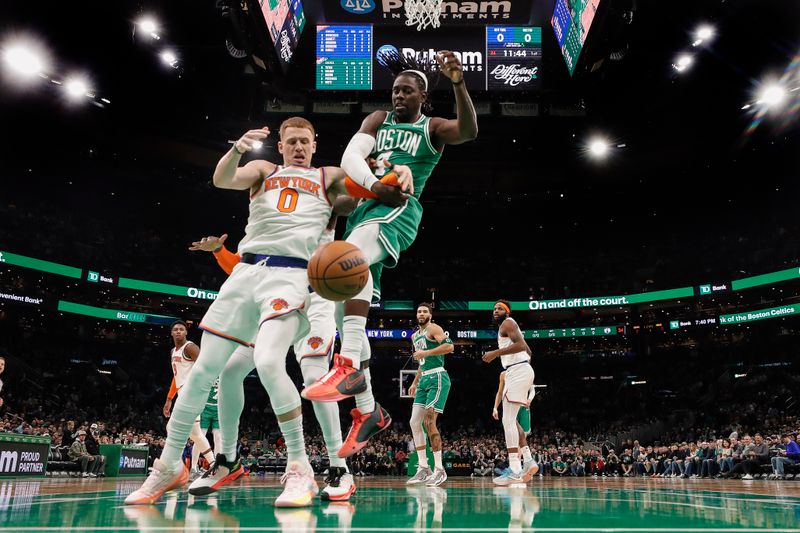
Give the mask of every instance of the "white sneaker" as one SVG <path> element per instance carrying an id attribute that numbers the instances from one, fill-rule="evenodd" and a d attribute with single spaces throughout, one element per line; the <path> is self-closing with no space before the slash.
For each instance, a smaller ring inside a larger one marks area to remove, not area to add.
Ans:
<path id="1" fill-rule="evenodd" d="M 86 478 L 90 477 L 88 472 L 83 472 L 81 475 L 81 477 Z"/>
<path id="2" fill-rule="evenodd" d="M 280 496 L 275 500 L 275 507 L 303 507 L 311 505 L 314 498 L 319 491 L 318 485 L 314 479 L 313 471 L 308 467 L 296 461 L 287 464 L 287 469 L 281 479 L 281 483 L 285 486 L 284 490 Z"/>
<path id="3" fill-rule="evenodd" d="M 539 467 L 535 460 L 531 459 L 530 461 L 525 461 L 522 466 L 523 477 L 523 481 L 527 483 L 532 477 L 538 473 Z"/>
<path id="4" fill-rule="evenodd" d="M 424 485 L 431 487 L 435 487 L 442 484 L 443 482 L 447 480 L 447 475 L 445 470 L 443 469 L 436 468 L 432 475 L 427 478 Z"/>
<path id="5" fill-rule="evenodd" d="M 140 488 L 132 493 L 125 499 L 124 503 L 128 505 L 142 505 L 153 504 L 166 492 L 184 485 L 188 480 L 189 472 L 182 463 L 175 471 L 171 469 L 159 459 L 156 459 L 148 477 Z"/>
<path id="6" fill-rule="evenodd" d="M 412 485 L 416 484 L 425 483 L 433 474 L 432 470 L 428 467 L 418 468 L 416 474 L 411 478 L 407 480 L 407 485 Z"/>
<path id="7" fill-rule="evenodd" d="M 750 474 L 746 474 L 740 479 L 745 480 L 752 480 L 755 478 Z"/>
<path id="8" fill-rule="evenodd" d="M 351 495 L 356 492 L 353 476 L 341 467 L 331 467 L 328 475 L 325 480 L 327 485 L 320 494 L 320 498 L 324 501 L 348 501 Z"/>

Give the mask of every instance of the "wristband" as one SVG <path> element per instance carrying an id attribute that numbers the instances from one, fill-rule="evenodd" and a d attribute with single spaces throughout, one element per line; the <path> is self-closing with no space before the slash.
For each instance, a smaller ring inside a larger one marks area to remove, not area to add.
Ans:
<path id="1" fill-rule="evenodd" d="M 236 143 L 233 144 L 233 149 L 236 153 L 240 155 L 244 155 L 245 152 L 239 151 L 236 145 Z"/>

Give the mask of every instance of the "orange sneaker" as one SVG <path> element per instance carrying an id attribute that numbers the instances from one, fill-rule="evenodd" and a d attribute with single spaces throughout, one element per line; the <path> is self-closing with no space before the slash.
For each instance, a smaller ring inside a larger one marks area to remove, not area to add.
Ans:
<path id="1" fill-rule="evenodd" d="M 169 491 L 180 487 L 188 481 L 189 476 L 189 472 L 186 467 L 182 464 L 175 470 L 171 469 L 159 459 L 155 459 L 154 463 L 150 474 L 141 487 L 126 497 L 124 503 L 127 505 L 149 505 L 154 503 L 165 493 Z"/>
<path id="2" fill-rule="evenodd" d="M 300 395 L 305 399 L 322 402 L 331 402 L 343 400 L 356 394 L 366 391 L 367 387 L 366 377 L 362 371 L 353 368 L 349 360 L 335 353 L 334 360 L 334 366 L 324 375 L 315 382 L 302 390 Z"/>
<path id="3" fill-rule="evenodd" d="M 374 412 L 363 414 L 356 408 L 351 411 L 353 422 L 346 439 L 340 449 L 337 455 L 342 458 L 350 457 L 365 447 L 369 438 L 386 429 L 391 425 L 392 419 L 388 412 L 384 409 L 376 402 Z"/>

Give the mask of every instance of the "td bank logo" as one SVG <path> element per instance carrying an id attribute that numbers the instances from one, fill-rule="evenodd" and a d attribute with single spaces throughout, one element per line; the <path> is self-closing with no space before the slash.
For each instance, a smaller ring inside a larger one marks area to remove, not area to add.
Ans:
<path id="1" fill-rule="evenodd" d="M 18 452 L 14 451 L 4 451 L 0 453 L 0 473 L 13 473 L 17 471 L 18 456 Z"/>
<path id="2" fill-rule="evenodd" d="M 712 291 L 710 283 L 706 285 L 702 285 L 699 287 L 700 291 L 700 294 L 703 295 L 711 294 Z"/>
<path id="3" fill-rule="evenodd" d="M 87 277 L 87 281 L 92 282 L 98 282 L 99 280 L 99 273 L 97 272 L 89 271 Z"/>
<path id="4" fill-rule="evenodd" d="M 670 321 L 670 330 L 679 329 L 680 325 L 679 326 L 679 321 Z"/>

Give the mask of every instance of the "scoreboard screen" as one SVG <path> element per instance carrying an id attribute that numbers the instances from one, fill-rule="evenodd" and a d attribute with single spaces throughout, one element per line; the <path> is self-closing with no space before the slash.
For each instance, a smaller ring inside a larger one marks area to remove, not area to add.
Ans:
<path id="1" fill-rule="evenodd" d="M 261 11 L 282 68 L 286 72 L 306 23 L 306 20 L 301 0 L 259 0 Z"/>
<path id="2" fill-rule="evenodd" d="M 316 52 L 316 88 L 324 90 L 370 90 L 372 86 L 372 52 L 373 44 L 372 27 L 368 25 L 361 25 L 333 26 L 321 25 L 317 27 Z"/>
<path id="3" fill-rule="evenodd" d="M 435 64 L 434 57 L 437 51 L 445 48 L 453 51 L 462 63 L 465 83 L 470 90 L 480 91 L 487 90 L 512 91 L 535 90 L 540 88 L 542 52 L 542 28 L 533 26 L 479 26 L 441 28 L 435 33 L 420 33 L 387 25 L 318 25 L 316 40 L 316 89 L 321 90 L 356 90 L 391 89 L 393 81 L 391 75 L 381 66 L 380 56 L 390 50 L 402 55 L 412 56 L 424 62 Z M 443 80 L 437 86 L 437 90 L 450 90 L 450 85 Z"/>
<path id="4" fill-rule="evenodd" d="M 542 34 L 541 27 L 523 26 L 486 26 L 486 48 L 487 52 L 486 87 L 489 91 L 498 90 L 521 90 L 538 89 L 540 80 L 539 74 L 542 56 Z"/>
<path id="5" fill-rule="evenodd" d="M 594 19 L 600 0 L 556 0 L 554 11 L 551 18 L 551 22 L 555 35 L 568 69 L 570 75 L 573 74 L 590 28 Z"/>

